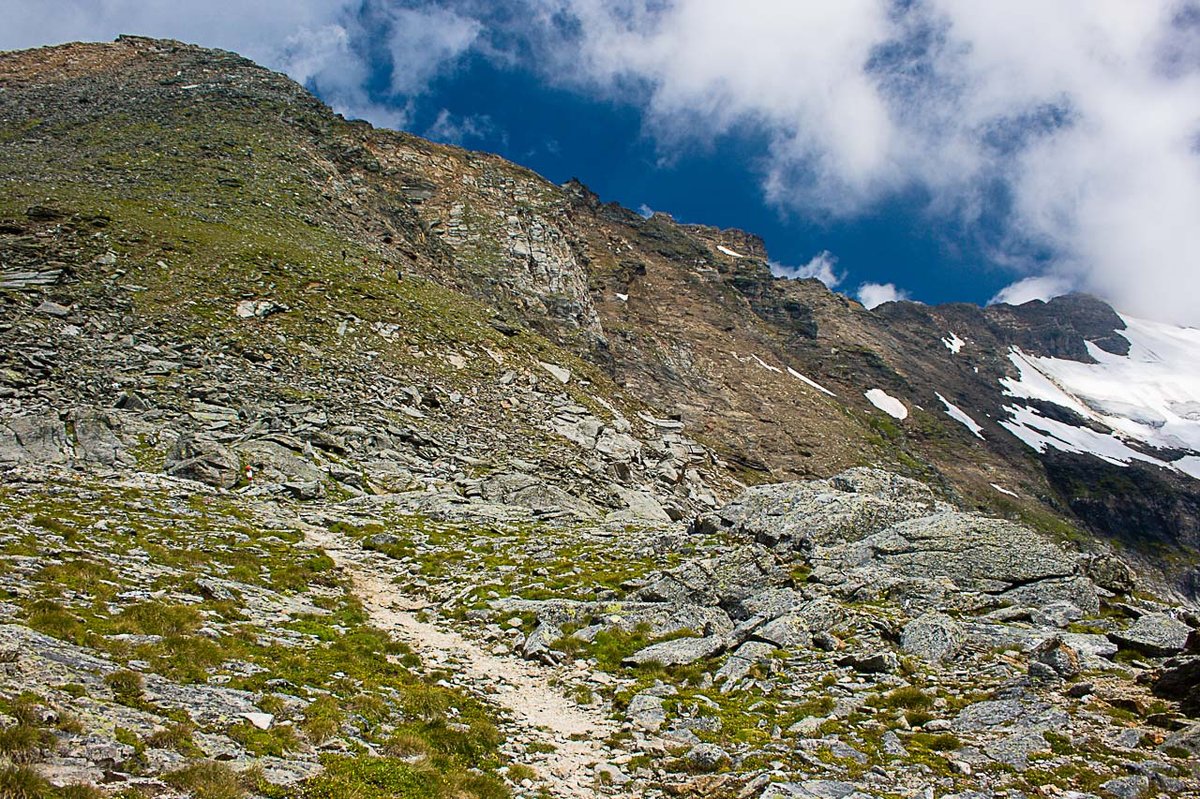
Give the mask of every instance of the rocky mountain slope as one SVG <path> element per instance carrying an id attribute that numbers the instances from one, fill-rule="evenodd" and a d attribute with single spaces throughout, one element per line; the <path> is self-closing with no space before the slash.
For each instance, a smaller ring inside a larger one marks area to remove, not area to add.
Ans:
<path id="1" fill-rule="evenodd" d="M 870 312 L 816 282 L 773 279 L 757 238 L 606 206 L 577 181 L 558 187 L 509 162 L 340 119 L 292 82 L 229 53 L 131 37 L 0 55 L 0 503 L 0 796 L 801 796 L 1181 796 L 1198 791 L 1197 449 L 1194 333 L 1126 318 L 1087 296 L 1012 307 L 887 305 Z"/>

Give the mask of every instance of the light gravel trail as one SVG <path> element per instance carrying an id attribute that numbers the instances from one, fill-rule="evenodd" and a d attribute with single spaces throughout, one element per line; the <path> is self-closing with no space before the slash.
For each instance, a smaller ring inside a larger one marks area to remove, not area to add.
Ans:
<path id="1" fill-rule="evenodd" d="M 552 670 L 509 655 L 497 655 L 442 623 L 417 618 L 424 601 L 403 594 L 392 579 L 399 573 L 396 565 L 384 556 L 365 549 L 340 534 L 304 524 L 307 543 L 325 551 L 351 578 L 355 589 L 374 624 L 410 646 L 426 664 L 453 670 L 462 686 L 489 703 L 501 705 L 511 716 L 500 724 L 512 737 L 554 744 L 554 753 L 533 755 L 527 764 L 534 768 L 554 797 L 593 797 L 601 795 L 596 785 L 594 767 L 598 763 L 609 762 L 613 755 L 603 741 L 618 729 L 614 722 L 595 709 L 582 706 L 548 684 Z"/>

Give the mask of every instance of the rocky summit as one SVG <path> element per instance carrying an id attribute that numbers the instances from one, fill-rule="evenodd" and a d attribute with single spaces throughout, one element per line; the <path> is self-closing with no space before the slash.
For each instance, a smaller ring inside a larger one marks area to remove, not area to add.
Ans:
<path id="1" fill-rule="evenodd" d="M 341 119 L 293 82 L 233 54 L 129 36 L 115 41 L 0 54 L 0 797 L 360 797 L 688 797 L 852 799 L 1200 797 L 1200 397 L 1187 394 L 1196 369 L 1197 332 L 1124 316 L 1090 296 L 988 308 L 890 303 L 871 311 L 815 282 L 773 278 L 760 239 L 607 205 L 576 180 L 559 186 L 504 160 Z"/>

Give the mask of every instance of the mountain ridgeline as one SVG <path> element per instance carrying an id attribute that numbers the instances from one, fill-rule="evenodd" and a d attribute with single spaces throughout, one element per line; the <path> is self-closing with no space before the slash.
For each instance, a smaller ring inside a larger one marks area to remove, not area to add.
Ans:
<path id="1" fill-rule="evenodd" d="M 1181 795 L 1195 787 L 1200 529 L 1200 332 L 1124 316 L 1098 299 L 1078 294 L 1016 306 L 894 302 L 869 310 L 815 281 L 774 278 L 760 238 L 606 204 L 576 179 L 560 186 L 505 160 L 342 119 L 292 81 L 233 54 L 158 39 L 128 38 L 0 54 L 0 511 L 0 706 L 1 795 L 58 796 L 67 784 L 161 795 L 346 796 L 662 795 L 703 796 L 1011 796 L 1047 784 L 1107 796 Z"/>

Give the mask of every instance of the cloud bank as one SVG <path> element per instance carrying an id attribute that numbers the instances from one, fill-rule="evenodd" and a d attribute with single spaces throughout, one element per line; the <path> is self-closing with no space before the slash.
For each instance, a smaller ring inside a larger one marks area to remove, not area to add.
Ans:
<path id="1" fill-rule="evenodd" d="M 1007 0 L 842 0 L 833 4 L 780 0 L 514 0 L 498 4 L 475 0 L 263 0 L 255 3 L 187 0 L 0 0 L 0 49 L 75 39 L 102 39 L 133 30 L 238 50 L 313 86 L 338 110 L 382 124 L 405 127 L 415 102 L 432 82 L 472 54 L 540 75 L 546 83 L 635 105 L 666 160 L 682 147 L 706 147 L 724 135 L 747 135 L 765 143 L 756 167 L 764 197 L 783 211 L 811 218 L 850 219 L 878 211 L 882 203 L 917 196 L 929 224 L 955 231 L 983 254 L 981 268 L 1007 270 L 1015 282 L 997 297 L 1007 301 L 1069 290 L 1091 290 L 1136 315 L 1200 324 L 1200 93 L 1200 2 L 1196 0 Z M 385 89 L 370 83 L 380 63 L 390 65 Z M 446 134 L 470 136 L 470 129 L 448 118 Z"/>
<path id="2" fill-rule="evenodd" d="M 867 282 L 858 287 L 856 298 L 868 309 L 872 309 L 883 303 L 911 299 L 906 291 L 899 289 L 892 283 L 881 284 Z"/>
<path id="3" fill-rule="evenodd" d="M 770 266 L 772 273 L 777 276 L 798 279 L 814 278 L 819 280 L 831 289 L 836 288 L 845 277 L 835 270 L 839 258 L 826 249 L 812 257 L 809 262 L 802 266 L 794 267 L 772 262 Z"/>

